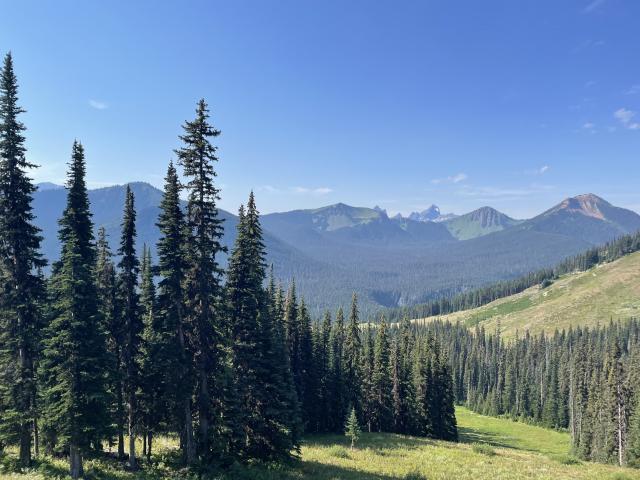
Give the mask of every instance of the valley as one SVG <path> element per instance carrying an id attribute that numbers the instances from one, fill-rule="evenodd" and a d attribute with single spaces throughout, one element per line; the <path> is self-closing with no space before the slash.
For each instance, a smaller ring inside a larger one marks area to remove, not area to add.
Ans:
<path id="1" fill-rule="evenodd" d="M 262 215 L 268 262 L 274 265 L 276 277 L 285 284 L 294 279 L 314 315 L 349 304 L 352 292 L 358 293 L 362 314 L 369 315 L 383 308 L 413 305 L 444 296 L 449 296 L 500 280 L 513 279 L 531 271 L 550 266 L 567 257 L 621 235 L 640 229 L 640 214 L 614 206 L 594 195 L 582 195 L 562 202 L 532 219 L 515 220 L 487 206 L 464 215 L 432 221 L 429 214 L 390 218 L 383 210 L 351 206 L 341 203 L 311 210 L 298 210 Z M 58 258 L 57 221 L 63 209 L 66 190 L 48 183 L 33 196 L 37 223 L 44 233 L 43 249 L 45 257 L 53 261 Z M 159 233 L 156 223 L 161 195 L 161 191 L 146 183 L 136 182 L 130 184 L 138 203 L 138 248 L 148 244 L 154 255 Z M 124 186 L 114 186 L 88 191 L 96 228 L 104 226 L 110 239 L 118 238 L 121 219 L 120 205 L 124 200 Z M 235 239 L 238 216 L 220 209 L 220 216 L 224 221 L 223 244 L 230 248 Z M 223 266 L 227 258 L 223 255 L 221 259 Z"/>

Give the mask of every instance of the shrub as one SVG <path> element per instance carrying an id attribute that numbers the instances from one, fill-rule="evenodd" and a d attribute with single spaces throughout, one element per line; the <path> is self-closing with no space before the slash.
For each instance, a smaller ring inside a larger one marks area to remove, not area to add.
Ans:
<path id="1" fill-rule="evenodd" d="M 580 460 L 574 456 L 570 455 L 556 455 L 552 457 L 552 458 L 559 463 L 565 465 L 577 465 L 582 464 Z"/>
<path id="2" fill-rule="evenodd" d="M 496 454 L 495 450 L 489 445 L 488 444 L 478 443 L 473 443 L 472 448 L 473 452 L 480 454 L 482 454 L 488 456 L 495 456 Z"/>
<path id="3" fill-rule="evenodd" d="M 407 473 L 403 478 L 405 480 L 427 480 L 427 477 L 425 476 L 417 470 L 411 470 L 413 471 Z"/>
<path id="4" fill-rule="evenodd" d="M 342 446 L 338 445 L 332 445 L 332 446 L 328 448 L 327 452 L 329 456 L 337 458 L 349 458 L 349 454 L 347 449 Z"/>
<path id="5" fill-rule="evenodd" d="M 548 287 L 553 284 L 553 281 L 550 279 L 544 279 L 540 284 L 540 288 L 543 289 Z"/>

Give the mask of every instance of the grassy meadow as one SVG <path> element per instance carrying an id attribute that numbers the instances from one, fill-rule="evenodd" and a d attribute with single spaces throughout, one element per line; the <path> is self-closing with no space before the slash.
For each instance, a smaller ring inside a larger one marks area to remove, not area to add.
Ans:
<path id="1" fill-rule="evenodd" d="M 607 264 L 602 264 L 584 272 L 565 275 L 544 289 L 534 286 L 518 294 L 497 300 L 481 307 L 453 313 L 439 317 L 430 317 L 427 321 L 437 318 L 453 322 L 461 322 L 470 328 L 481 323 L 488 331 L 494 331 L 499 324 L 504 337 L 514 337 L 518 332 L 521 336 L 527 330 L 534 334 L 542 332 L 553 333 L 555 329 L 567 329 L 571 326 L 593 326 L 605 324 L 611 320 L 623 320 L 640 316 L 640 251 Z"/>
<path id="2" fill-rule="evenodd" d="M 569 454 L 569 434 L 502 419 L 481 416 L 459 406 L 457 414 L 461 442 L 454 443 L 390 434 L 364 434 L 353 451 L 349 449 L 349 442 L 345 437 L 333 435 L 312 436 L 305 439 L 300 460 L 286 466 L 272 466 L 258 465 L 232 468 L 226 475 L 203 472 L 205 478 L 225 480 L 245 479 L 268 480 L 388 480 L 397 479 L 414 480 L 453 479 L 460 480 L 547 479 L 640 480 L 640 470 L 623 469 L 612 466 L 578 461 Z M 175 467 L 175 440 L 164 438 L 155 442 L 156 452 L 151 465 L 145 464 L 142 470 L 134 473 L 125 471 L 116 460 L 94 459 L 86 460 L 85 469 L 87 478 L 99 480 L 146 480 L 162 478 L 181 479 L 197 478 L 192 474 Z M 67 464 L 65 460 L 43 458 L 30 471 L 20 472 L 15 470 L 14 456 L 10 453 L 1 460 L 0 479 L 23 480 L 66 478 Z"/>

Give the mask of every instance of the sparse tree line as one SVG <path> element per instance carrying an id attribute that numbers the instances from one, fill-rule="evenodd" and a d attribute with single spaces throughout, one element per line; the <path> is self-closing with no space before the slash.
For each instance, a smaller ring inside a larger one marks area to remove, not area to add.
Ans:
<path id="1" fill-rule="evenodd" d="M 388 310 L 385 315 L 392 321 L 398 321 L 404 317 L 415 318 L 422 318 L 448 314 L 459 311 L 480 307 L 501 298 L 516 294 L 536 285 L 547 286 L 562 275 L 575 272 L 585 271 L 599 264 L 612 262 L 628 254 L 640 251 L 640 232 L 624 235 L 612 241 L 564 260 L 551 268 L 547 268 L 532 272 L 512 280 L 505 280 L 451 296 L 443 295 L 431 302 Z"/>
<path id="2" fill-rule="evenodd" d="M 161 233 L 155 263 L 146 245 L 140 257 L 136 245 L 136 211 L 134 194 L 127 188 L 119 242 L 114 252 L 102 227 L 95 236 L 87 191 L 85 153 L 82 143 L 74 141 L 66 182 L 67 203 L 59 223 L 60 259 L 52 264 L 50 277 L 42 274 L 47 261 L 39 254 L 41 235 L 35 226 L 31 203 L 35 188 L 27 173 L 34 166 L 27 161 L 17 82 L 10 53 L 5 58 L 0 80 L 0 456 L 8 446 L 18 447 L 20 465 L 27 466 L 42 448 L 50 455 L 68 456 L 72 478 L 83 476 L 83 458 L 111 450 L 132 469 L 151 458 L 155 437 L 175 434 L 184 465 L 222 466 L 237 461 L 280 461 L 297 454 L 303 432 L 342 432 L 349 412 L 368 429 L 456 439 L 453 384 L 449 363 L 434 337 L 408 328 L 388 329 L 383 321 L 377 329 L 361 329 L 355 295 L 346 326 L 341 309 L 332 323 L 329 313 L 319 322 L 312 320 L 304 301 L 298 299 L 293 281 L 286 293 L 267 272 L 262 231 L 253 193 L 239 212 L 236 240 L 224 270 L 219 263 L 223 225 L 218 213 L 219 192 L 215 184 L 216 147 L 211 142 L 220 132 L 209 123 L 209 111 L 203 99 L 197 105 L 195 120 L 184 122 L 180 148 L 175 151 L 184 182 L 172 162 L 168 167 L 157 225 Z M 136 452 L 136 439 L 143 439 L 143 452 Z M 181 207 L 181 193 L 187 196 L 186 210 Z"/>
<path id="3" fill-rule="evenodd" d="M 440 341 L 451 363 L 456 401 L 480 413 L 494 416 L 503 415 L 515 419 L 536 423 L 547 427 L 568 430 L 571 436 L 574 453 L 582 459 L 640 467 L 640 322 L 635 319 L 622 323 L 613 323 L 591 329 L 577 327 L 548 336 L 534 336 L 527 334 L 511 341 L 503 341 L 498 332 L 488 333 L 481 326 L 472 331 L 463 325 L 435 321 L 420 327 Z"/>

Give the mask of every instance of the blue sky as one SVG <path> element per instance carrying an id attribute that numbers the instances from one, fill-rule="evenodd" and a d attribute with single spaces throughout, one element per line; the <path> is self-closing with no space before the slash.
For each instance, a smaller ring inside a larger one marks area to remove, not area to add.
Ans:
<path id="1" fill-rule="evenodd" d="M 570 195 L 593 191 L 618 205 L 640 210 L 639 166 L 640 140 L 640 40 L 638 29 L 640 3 L 634 0 L 422 1 L 334 1 L 36 2 L 1 1 L 0 54 L 12 49 L 21 89 L 30 158 L 43 166 L 34 175 L 38 181 L 62 181 L 74 137 L 86 144 L 90 185 L 97 186 L 141 180 L 160 186 L 183 120 L 192 118 L 196 101 L 202 96 L 211 104 L 213 124 L 224 133 L 216 140 L 220 150 L 219 179 L 222 189 L 221 207 L 234 211 L 254 188 L 260 209 L 267 212 L 319 206 L 340 201 L 361 206 L 379 205 L 393 212 L 408 212 L 436 203 L 444 210 L 460 213 L 488 204 L 519 218 L 533 215 Z"/>

